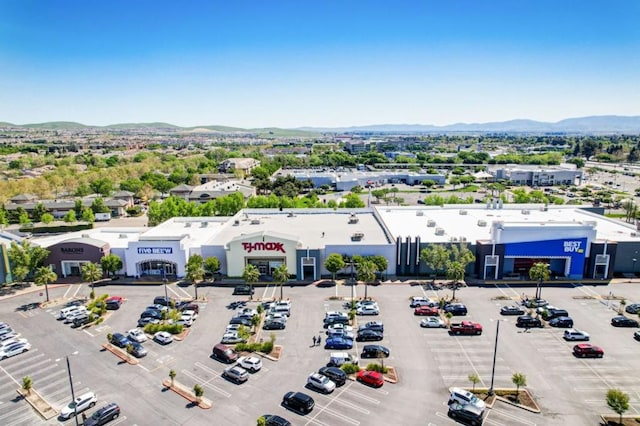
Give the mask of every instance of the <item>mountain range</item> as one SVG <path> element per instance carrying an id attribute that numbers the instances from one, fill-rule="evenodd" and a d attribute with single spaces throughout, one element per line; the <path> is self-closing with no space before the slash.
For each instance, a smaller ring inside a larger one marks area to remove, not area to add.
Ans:
<path id="1" fill-rule="evenodd" d="M 557 122 L 544 122 L 525 119 L 520 119 L 498 122 L 476 123 L 458 123 L 441 126 L 425 124 L 379 124 L 345 127 L 302 127 L 289 129 L 275 128 L 246 129 L 234 127 L 207 125 L 202 126 L 182 127 L 167 123 L 158 122 L 150 123 L 123 123 L 104 126 L 92 126 L 74 122 L 52 122 L 18 125 L 4 122 L 0 122 L 0 127 L 5 127 L 62 130 L 93 128 L 121 130 L 132 129 L 168 129 L 195 133 L 206 132 L 231 133 L 245 133 L 262 134 L 276 136 L 309 136 L 320 133 L 484 133 L 530 133 L 537 134 L 560 133 L 596 134 L 617 133 L 635 134 L 640 133 L 640 116 L 627 116 L 608 115 L 604 116 L 591 116 L 565 119 Z"/>

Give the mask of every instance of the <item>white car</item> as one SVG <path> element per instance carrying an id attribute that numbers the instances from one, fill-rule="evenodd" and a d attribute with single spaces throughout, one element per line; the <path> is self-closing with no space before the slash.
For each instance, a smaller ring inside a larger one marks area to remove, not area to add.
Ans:
<path id="1" fill-rule="evenodd" d="M 308 376 L 307 383 L 310 387 L 325 393 L 330 393 L 334 391 L 337 385 L 327 377 L 319 373 L 312 373 Z"/>
<path id="2" fill-rule="evenodd" d="M 352 340 L 355 339 L 355 335 L 354 335 L 353 331 L 346 331 L 343 329 L 328 329 L 326 333 L 328 337 L 341 337 Z"/>
<path id="3" fill-rule="evenodd" d="M 24 338 L 20 338 L 14 337 L 15 338 L 8 339 L 0 343 L 0 349 L 2 349 L 12 344 L 19 343 L 28 343 L 28 340 Z"/>
<path id="4" fill-rule="evenodd" d="M 259 371 L 262 367 L 262 362 L 260 358 L 253 356 L 249 356 L 247 357 L 240 357 L 237 362 L 243 368 L 248 371 L 252 373 Z"/>
<path id="5" fill-rule="evenodd" d="M 356 315 L 379 315 L 379 310 L 377 307 L 373 306 L 365 306 L 361 307 L 356 310 Z"/>
<path id="6" fill-rule="evenodd" d="M 10 327 L 8 323 L 0 322 L 0 330 L 3 330 Z"/>
<path id="7" fill-rule="evenodd" d="M 242 324 L 230 324 L 228 325 L 227 325 L 225 330 L 225 334 L 231 332 L 237 332 L 239 329 L 241 325 Z"/>
<path id="8" fill-rule="evenodd" d="M 187 316 L 191 318 L 194 322 L 197 319 L 198 315 L 195 310 L 186 310 L 181 312 L 183 317 Z"/>
<path id="9" fill-rule="evenodd" d="M 466 390 L 459 388 L 455 387 L 451 388 L 451 392 L 448 405 L 450 405 L 454 402 L 457 402 L 462 405 L 469 404 L 474 406 L 481 410 L 485 408 L 486 405 L 484 401 L 478 398 L 472 393 Z"/>
<path id="10" fill-rule="evenodd" d="M 564 331 L 564 335 L 563 336 L 565 340 L 571 341 L 575 341 L 579 340 L 584 341 L 589 341 L 591 336 L 587 333 L 583 331 L 576 329 L 568 329 Z"/>
<path id="11" fill-rule="evenodd" d="M 144 342 L 148 340 L 148 338 L 144 332 L 140 329 L 138 328 L 134 328 L 136 329 L 129 330 L 127 333 L 127 337 L 131 340 L 135 342 L 140 343 Z"/>
<path id="12" fill-rule="evenodd" d="M 410 306 L 411 308 L 415 308 L 421 306 L 427 306 L 432 307 L 439 306 L 439 302 L 438 301 L 423 297 L 419 296 L 415 296 L 411 298 Z"/>
<path id="13" fill-rule="evenodd" d="M 330 330 L 343 330 L 346 332 L 353 332 L 353 327 L 348 325 L 342 324 L 336 323 L 338 324 L 333 324 L 328 327 L 327 330 L 327 335 Z"/>
<path id="14" fill-rule="evenodd" d="M 23 353 L 28 351 L 31 347 L 30 343 L 26 342 L 18 342 L 14 343 L 4 346 L 0 350 L 0 359 L 4 359 Z"/>
<path id="15" fill-rule="evenodd" d="M 336 317 L 348 318 L 348 317 L 347 313 L 343 312 L 335 311 L 330 311 L 325 313 L 325 319 Z"/>
<path id="16" fill-rule="evenodd" d="M 0 341 L 6 341 L 18 338 L 20 335 L 21 334 L 17 332 L 12 330 L 8 332 L 1 335 L 0 336 Z"/>
<path id="17" fill-rule="evenodd" d="M 228 344 L 233 344 L 238 343 L 245 342 L 245 339 L 241 338 L 238 334 L 237 332 L 228 332 L 223 335 L 223 336 L 221 340 L 221 343 Z"/>
<path id="18" fill-rule="evenodd" d="M 271 313 L 266 317 L 265 322 L 268 321 L 280 321 L 286 323 L 288 318 L 288 316 L 282 313 Z"/>
<path id="19" fill-rule="evenodd" d="M 87 314 L 87 308 L 83 306 L 79 306 L 78 309 L 72 311 L 67 314 L 63 322 L 66 324 L 69 323 L 73 323 L 73 320 L 76 318 Z"/>
<path id="20" fill-rule="evenodd" d="M 173 336 L 169 333 L 165 331 L 160 331 L 154 334 L 154 340 L 163 345 L 171 343 L 173 340 Z"/>
<path id="21" fill-rule="evenodd" d="M 435 317 L 430 317 L 423 319 L 419 322 L 421 327 L 430 328 L 444 328 L 446 327 L 445 323 L 441 318 Z"/>
<path id="22" fill-rule="evenodd" d="M 367 306 L 371 306 L 377 308 L 378 308 L 377 302 L 370 300 L 365 300 L 363 301 L 358 301 L 355 305 L 355 307 L 356 309 Z"/>
<path id="23" fill-rule="evenodd" d="M 191 327 L 195 321 L 197 317 L 197 313 L 196 312 L 191 310 L 186 310 L 188 311 L 183 311 L 181 317 L 176 323 L 181 324 L 188 327 Z"/>
<path id="24" fill-rule="evenodd" d="M 60 413 L 60 417 L 65 420 L 71 418 L 75 414 L 79 414 L 84 411 L 92 407 L 96 404 L 97 400 L 96 394 L 92 392 L 88 392 L 75 398 L 75 400 L 70 403 L 62 409 Z"/>

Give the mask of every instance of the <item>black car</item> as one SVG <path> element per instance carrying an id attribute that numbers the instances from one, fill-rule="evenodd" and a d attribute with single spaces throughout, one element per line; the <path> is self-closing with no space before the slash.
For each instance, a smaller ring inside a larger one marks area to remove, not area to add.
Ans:
<path id="1" fill-rule="evenodd" d="M 328 328 L 330 325 L 337 324 L 342 324 L 346 325 L 350 322 L 348 317 L 343 317 L 339 316 L 341 317 L 331 317 L 323 319 L 324 323 L 323 324 L 324 328 Z"/>
<path id="2" fill-rule="evenodd" d="M 389 349 L 384 346 L 380 345 L 364 345 L 361 355 L 361 358 L 388 358 L 390 353 Z"/>
<path id="3" fill-rule="evenodd" d="M 369 329 L 365 329 L 363 330 L 359 330 L 357 334 L 356 339 L 358 341 L 379 341 L 383 339 L 383 334 L 380 332 Z"/>
<path id="4" fill-rule="evenodd" d="M 463 423 L 468 424 L 474 426 L 478 426 L 482 424 L 483 420 L 484 409 L 480 409 L 476 407 L 472 404 L 462 404 L 455 402 L 449 405 L 448 416 L 457 420 L 461 420 Z"/>
<path id="5" fill-rule="evenodd" d="M 549 321 L 549 325 L 553 327 L 566 328 L 572 328 L 573 326 L 573 320 L 569 317 L 564 316 L 562 317 L 556 317 Z"/>
<path id="6" fill-rule="evenodd" d="M 455 316 L 462 316 L 467 315 L 467 309 L 465 305 L 459 303 L 455 303 L 453 304 L 449 304 L 444 307 L 445 314 L 446 313 L 450 313 Z"/>
<path id="7" fill-rule="evenodd" d="M 171 306 L 176 304 L 176 300 L 175 300 L 170 297 L 160 296 L 158 296 L 154 298 L 154 304 L 158 304 L 164 306 Z"/>
<path id="8" fill-rule="evenodd" d="M 282 403 L 285 407 L 302 414 L 306 414 L 310 413 L 313 409 L 315 405 L 313 398 L 308 395 L 301 392 L 289 392 L 284 395 Z"/>
<path id="9" fill-rule="evenodd" d="M 233 295 L 252 295 L 256 292 L 255 291 L 251 286 L 247 285 L 241 285 L 235 287 L 233 293 Z"/>
<path id="10" fill-rule="evenodd" d="M 252 325 L 251 320 L 243 317 L 235 317 L 230 320 L 229 324 L 232 325 L 243 325 L 249 327 L 253 326 Z"/>
<path id="11" fill-rule="evenodd" d="M 286 328 L 286 323 L 282 321 L 279 321 L 274 320 L 270 321 L 267 321 L 264 323 L 262 328 L 265 330 L 281 330 Z"/>
<path id="12" fill-rule="evenodd" d="M 137 323 L 138 327 L 143 327 L 148 324 L 153 323 L 159 323 L 160 321 L 159 319 L 150 317 L 146 317 L 144 318 L 140 318 Z"/>
<path id="13" fill-rule="evenodd" d="M 547 321 L 549 321 L 555 318 L 564 317 L 568 317 L 569 315 L 567 310 L 555 308 L 549 308 L 551 309 L 546 309 L 542 311 L 542 318 Z"/>
<path id="14" fill-rule="evenodd" d="M 358 329 L 358 331 L 366 330 L 370 330 L 377 331 L 381 333 L 385 332 L 384 331 L 384 326 L 382 322 L 376 321 L 371 321 L 361 325 Z"/>
<path id="15" fill-rule="evenodd" d="M 160 310 L 152 309 L 148 309 L 141 313 L 140 319 L 141 318 L 149 318 L 158 319 L 158 320 L 162 319 L 162 313 Z"/>
<path id="16" fill-rule="evenodd" d="M 619 316 L 612 318 L 611 323 L 612 326 L 617 327 L 636 327 L 636 329 L 639 325 L 638 321 L 624 316 Z"/>
<path id="17" fill-rule="evenodd" d="M 535 318 L 528 315 L 523 315 L 525 316 L 520 316 L 517 318 L 516 325 L 518 327 L 524 328 L 528 328 L 543 327 L 542 322 L 539 318 Z"/>
<path id="18" fill-rule="evenodd" d="M 262 416 L 265 420 L 265 426 L 291 426 L 291 423 L 287 420 L 277 415 L 266 414 Z"/>
<path id="19" fill-rule="evenodd" d="M 636 314 L 640 313 L 640 303 L 636 303 L 626 306 L 625 311 L 628 313 L 632 314 Z"/>
<path id="20" fill-rule="evenodd" d="M 110 403 L 105 406 L 101 408 L 96 411 L 89 417 L 83 421 L 83 426 L 100 426 L 105 424 L 119 417 L 120 411 L 120 407 L 115 403 Z"/>
<path id="21" fill-rule="evenodd" d="M 522 308 L 514 305 L 515 306 L 503 306 L 500 311 L 501 315 L 524 315 L 526 311 Z"/>
<path id="22" fill-rule="evenodd" d="M 320 368 L 318 372 L 323 375 L 327 377 L 335 383 L 337 387 L 344 385 L 346 383 L 347 377 L 346 373 L 342 369 L 335 367 L 327 366 L 329 367 L 324 367 Z"/>
<path id="23" fill-rule="evenodd" d="M 120 333 L 113 333 L 111 337 L 110 343 L 117 347 L 124 348 L 131 342 L 124 334 Z"/>

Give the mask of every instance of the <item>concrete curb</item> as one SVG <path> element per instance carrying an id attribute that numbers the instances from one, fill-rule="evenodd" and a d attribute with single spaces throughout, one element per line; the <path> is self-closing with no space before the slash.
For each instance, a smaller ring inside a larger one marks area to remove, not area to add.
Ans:
<path id="1" fill-rule="evenodd" d="M 162 383 L 165 388 L 171 390 L 189 401 L 193 404 L 197 405 L 200 409 L 208 409 L 212 408 L 212 402 L 208 399 L 204 397 L 201 397 L 199 402 L 193 393 L 178 382 L 174 380 L 173 386 L 170 380 L 165 379 Z"/>
<path id="2" fill-rule="evenodd" d="M 119 348 L 116 347 L 109 343 L 106 343 L 102 345 L 104 349 L 112 353 L 118 357 L 125 362 L 131 365 L 138 365 L 139 363 L 138 359 L 133 358 L 128 354 L 127 354 Z"/>

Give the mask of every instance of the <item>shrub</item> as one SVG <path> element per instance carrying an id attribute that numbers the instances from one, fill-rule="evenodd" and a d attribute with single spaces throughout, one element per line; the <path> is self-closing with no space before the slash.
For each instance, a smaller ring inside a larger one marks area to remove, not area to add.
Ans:
<path id="1" fill-rule="evenodd" d="M 257 308 L 257 310 L 258 314 L 262 314 L 264 311 L 264 309 L 262 305 L 258 305 Z"/>
<path id="2" fill-rule="evenodd" d="M 262 352 L 268 354 L 272 352 L 274 347 L 273 342 L 269 341 L 268 342 L 264 342 L 261 346 L 260 352 Z"/>
<path id="3" fill-rule="evenodd" d="M 388 368 L 376 363 L 371 363 L 366 366 L 366 370 L 370 371 L 374 371 L 382 373 L 386 373 L 388 372 Z"/>
<path id="4" fill-rule="evenodd" d="M 166 331 L 172 334 L 178 334 L 182 332 L 184 327 L 180 324 L 147 324 L 144 328 L 145 333 L 154 334 L 160 331 Z"/>
<path id="5" fill-rule="evenodd" d="M 101 317 L 97 319 L 95 324 L 97 325 L 102 323 L 105 320 L 103 319 L 105 318 Z"/>
<path id="6" fill-rule="evenodd" d="M 348 316 L 350 321 L 353 321 L 356 315 L 356 312 L 353 308 L 351 311 L 350 309 Z"/>
<path id="7" fill-rule="evenodd" d="M 348 363 L 344 363 L 340 368 L 347 374 L 353 374 L 358 372 L 359 370 L 360 372 L 360 367 L 354 364 Z"/>

